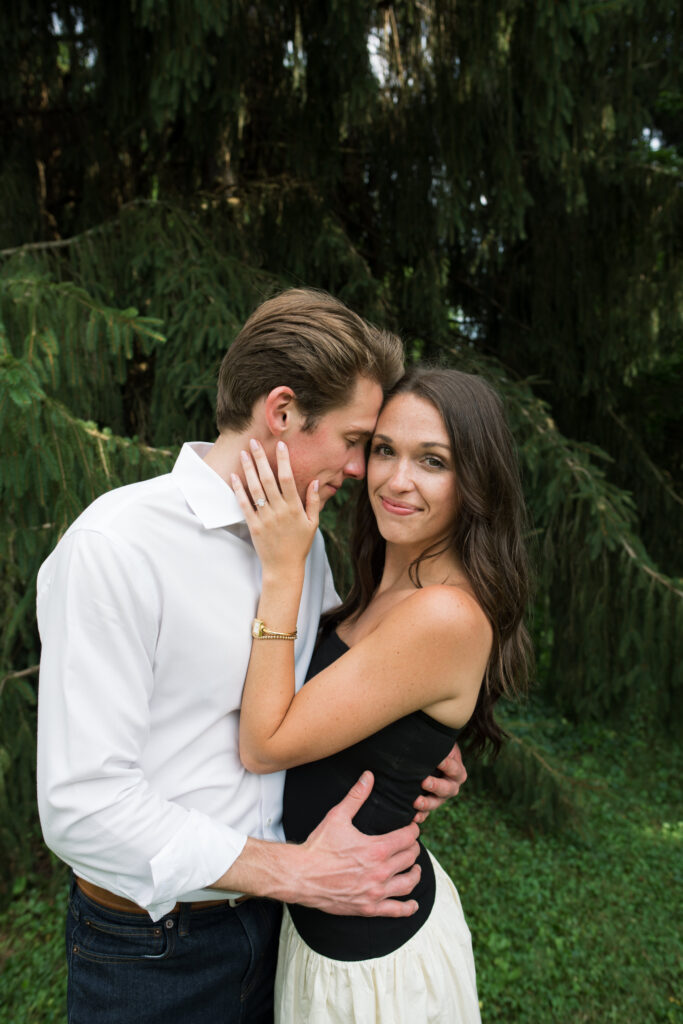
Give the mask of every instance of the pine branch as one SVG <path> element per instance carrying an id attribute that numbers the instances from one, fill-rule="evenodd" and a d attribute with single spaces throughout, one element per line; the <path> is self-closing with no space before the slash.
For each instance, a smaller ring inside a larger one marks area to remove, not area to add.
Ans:
<path id="1" fill-rule="evenodd" d="M 37 664 L 23 670 L 8 672 L 0 681 L 0 697 L 2 695 L 5 685 L 9 680 L 24 678 L 35 674 L 39 671 L 40 665 Z"/>
<path id="2" fill-rule="evenodd" d="M 683 599 L 683 590 L 678 589 L 670 578 L 663 575 L 652 568 L 646 563 L 642 557 L 639 557 L 623 536 L 620 541 L 622 547 L 626 552 L 629 558 L 631 558 L 641 570 L 678 597 Z"/>
<path id="3" fill-rule="evenodd" d="M 633 447 L 638 453 L 642 461 L 652 473 L 659 484 L 673 501 L 683 506 L 683 497 L 677 494 L 669 482 L 667 481 L 662 473 L 649 457 L 642 445 L 635 436 L 633 432 L 610 406 L 607 411 L 610 416 L 627 436 Z"/>
<path id="4" fill-rule="evenodd" d="M 48 251 L 71 247 L 80 243 L 87 238 L 98 235 L 113 225 L 118 224 L 121 213 L 129 208 L 151 205 L 157 205 L 158 201 L 138 198 L 122 204 L 116 217 L 98 224 L 78 234 L 68 238 L 28 243 L 0 250 L 0 257 L 9 256 L 21 253 Z"/>
<path id="5" fill-rule="evenodd" d="M 542 406 L 539 412 L 537 399 L 536 403 L 530 402 L 520 409 L 521 415 L 529 421 L 535 431 L 549 441 L 554 448 L 561 453 L 560 458 L 576 479 L 582 477 L 590 482 L 599 494 L 594 503 L 594 507 L 599 518 L 609 519 L 614 529 L 613 537 L 639 569 L 677 596 L 683 598 L 683 592 L 677 586 L 674 580 L 657 571 L 649 565 L 646 557 L 635 550 L 638 541 L 622 511 L 616 507 L 610 492 L 617 494 L 615 488 L 609 488 L 604 479 L 604 475 L 588 462 L 583 452 L 579 455 L 579 449 L 586 446 L 574 445 L 561 435 L 554 423 Z M 605 455 L 591 446 L 589 453 Z"/>

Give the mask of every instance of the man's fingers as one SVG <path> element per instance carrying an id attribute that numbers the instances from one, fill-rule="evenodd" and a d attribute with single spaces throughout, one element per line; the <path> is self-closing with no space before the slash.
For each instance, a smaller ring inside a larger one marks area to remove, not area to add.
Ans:
<path id="1" fill-rule="evenodd" d="M 418 910 L 418 903 L 414 900 L 403 901 L 388 899 L 376 905 L 376 913 L 368 916 L 380 916 L 397 918 L 411 916 Z"/>
<path id="2" fill-rule="evenodd" d="M 409 863 L 414 861 L 419 851 L 419 847 L 417 842 L 419 835 L 419 828 L 412 822 L 400 829 L 376 837 L 377 841 L 382 844 L 383 859 L 390 863 L 394 858 L 412 854 L 412 858 Z"/>
<path id="3" fill-rule="evenodd" d="M 436 783 L 431 789 L 432 795 L 443 796 L 447 796 L 456 795 L 459 791 L 465 779 L 444 774 L 443 777 L 436 778 Z"/>
<path id="4" fill-rule="evenodd" d="M 385 898 L 392 899 L 401 896 L 408 896 L 414 889 L 420 880 L 421 876 L 421 867 L 417 864 L 413 864 L 411 868 L 395 875 L 386 882 L 384 894 Z"/>
<path id="5" fill-rule="evenodd" d="M 400 838 L 401 846 L 393 852 L 382 859 L 387 866 L 389 875 L 395 875 L 409 870 L 414 866 L 420 851 L 418 840 L 419 832 L 418 826 L 411 823 L 404 836 Z"/>
<path id="6" fill-rule="evenodd" d="M 365 771 L 343 799 L 336 806 L 337 811 L 342 813 L 351 821 L 370 794 L 374 783 L 374 775 L 369 771 Z"/>
<path id="7" fill-rule="evenodd" d="M 421 875 L 421 868 L 416 862 L 419 852 L 419 827 L 413 822 L 384 835 L 368 836 L 355 829 L 351 822 L 370 794 L 374 781 L 373 773 L 366 771 L 338 805 L 329 812 L 306 841 L 312 870 L 307 875 L 310 884 L 306 899 L 299 901 L 334 914 L 366 916 L 407 916 L 415 912 L 415 900 L 398 901 L 397 897 L 410 897 Z M 316 887 L 319 878 L 322 886 Z"/>
<path id="8" fill-rule="evenodd" d="M 430 776 L 423 781 L 422 786 L 424 792 L 415 799 L 413 806 L 417 812 L 413 820 L 419 823 L 424 820 L 429 813 L 442 805 L 444 801 L 458 794 L 462 784 L 466 781 L 467 773 L 462 762 L 459 749 L 456 745 L 453 750 L 438 766 L 443 775 L 437 776 Z"/>
<path id="9" fill-rule="evenodd" d="M 462 759 L 462 754 L 457 742 L 451 751 L 443 761 L 438 766 L 444 775 L 452 779 L 461 785 L 467 780 L 467 772 Z"/>
<path id="10" fill-rule="evenodd" d="M 431 777 L 424 782 L 429 784 L 423 787 L 428 789 L 429 796 L 423 799 L 436 798 L 443 800 L 457 794 L 460 788 L 460 782 L 452 778 L 443 776 L 445 777 Z"/>
<path id="11" fill-rule="evenodd" d="M 413 820 L 419 824 L 418 814 L 422 815 L 422 820 L 425 820 L 431 812 L 441 807 L 444 802 L 443 798 L 437 797 L 425 797 L 418 798 L 415 803 L 414 806 L 419 809 Z"/>
<path id="12" fill-rule="evenodd" d="M 380 886 L 369 891 L 365 900 L 360 903 L 354 913 L 360 916 L 370 917 L 379 916 L 409 916 L 414 913 L 418 905 L 415 899 L 399 899 L 399 897 L 409 897 L 420 880 L 421 872 L 419 865 L 413 865 L 410 869 L 389 879 Z"/>

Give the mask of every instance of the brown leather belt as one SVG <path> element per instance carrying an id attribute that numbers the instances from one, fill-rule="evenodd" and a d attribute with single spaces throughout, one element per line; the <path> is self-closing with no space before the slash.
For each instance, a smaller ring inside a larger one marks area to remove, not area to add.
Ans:
<path id="1" fill-rule="evenodd" d="M 83 894 L 97 904 L 107 909 L 129 913 L 147 915 L 147 911 L 133 902 L 76 876 L 76 884 Z M 244 895 L 237 898 L 225 898 L 214 900 L 198 901 L 190 903 L 190 910 L 199 910 L 224 905 L 234 907 L 250 899 L 251 895 Z M 169 913 L 177 913 L 180 909 L 180 902 L 176 904 Z"/>

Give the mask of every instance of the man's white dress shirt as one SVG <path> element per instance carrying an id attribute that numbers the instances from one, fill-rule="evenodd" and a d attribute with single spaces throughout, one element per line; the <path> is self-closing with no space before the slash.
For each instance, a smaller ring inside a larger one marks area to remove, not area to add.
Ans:
<path id="1" fill-rule="evenodd" d="M 38 617 L 42 646 L 39 694 L 38 791 L 40 817 L 47 844 L 84 879 L 135 901 L 156 921 L 178 902 L 217 898 L 206 886 L 219 879 L 241 852 L 247 836 L 282 841 L 281 819 L 284 772 L 261 776 L 246 772 L 239 759 L 238 737 L 241 696 L 251 648 L 250 625 L 259 600 L 261 571 L 241 509 L 230 487 L 201 459 L 211 445 L 185 444 L 171 473 L 100 496 L 73 524 L 41 568 L 38 578 Z M 322 537 L 318 532 L 308 559 L 295 646 L 297 686 L 303 682 L 314 644 L 320 613 L 334 603 L 335 595 Z"/>

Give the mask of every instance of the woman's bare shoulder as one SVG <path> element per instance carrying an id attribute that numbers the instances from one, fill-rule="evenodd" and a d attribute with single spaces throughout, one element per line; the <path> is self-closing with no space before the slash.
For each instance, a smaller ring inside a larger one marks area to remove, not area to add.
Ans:
<path id="1" fill-rule="evenodd" d="M 492 636 L 491 624 L 478 601 L 464 587 L 450 584 L 434 584 L 417 590 L 395 606 L 387 616 L 385 624 L 398 631 L 408 628 L 428 633 L 432 637 L 442 639 L 450 638 L 456 643 L 466 637 L 480 639 L 485 643 L 490 643 Z"/>

